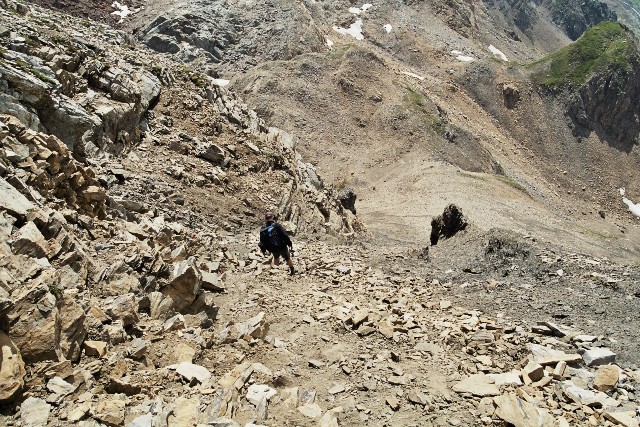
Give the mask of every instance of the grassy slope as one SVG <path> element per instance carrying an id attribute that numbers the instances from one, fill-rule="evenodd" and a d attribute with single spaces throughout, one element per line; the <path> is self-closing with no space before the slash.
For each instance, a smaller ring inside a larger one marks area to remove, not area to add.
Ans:
<path id="1" fill-rule="evenodd" d="M 638 55 L 633 34 L 618 23 L 604 22 L 589 29 L 577 41 L 554 53 L 545 57 L 533 64 L 548 63 L 548 68 L 533 75 L 537 84 L 548 87 L 554 87 L 570 85 L 576 87 L 584 83 L 591 74 L 607 69 L 619 69 L 630 70 L 629 58 Z"/>

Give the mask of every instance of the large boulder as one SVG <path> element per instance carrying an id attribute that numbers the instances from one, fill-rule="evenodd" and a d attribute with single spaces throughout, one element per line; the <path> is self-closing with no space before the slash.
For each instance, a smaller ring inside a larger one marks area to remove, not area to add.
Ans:
<path id="1" fill-rule="evenodd" d="M 73 361 L 77 361 L 80 357 L 83 343 L 87 334 L 87 332 L 84 324 L 86 317 L 85 313 L 81 306 L 70 296 L 66 296 L 59 310 L 60 314 L 60 348 L 63 356 L 67 359 Z"/>
<path id="2" fill-rule="evenodd" d="M 18 350 L 9 337 L 4 332 L 0 331 L 0 403 L 6 402 L 17 396 L 24 386 L 24 378 L 26 374 L 24 363 Z"/>
<path id="3" fill-rule="evenodd" d="M 450 204 L 445 209 L 442 215 L 433 218 L 431 224 L 432 228 L 430 237 L 431 245 L 436 245 L 440 238 L 449 238 L 454 236 L 458 232 L 465 229 L 467 227 L 468 223 L 461 210 L 455 204 Z"/>
<path id="4" fill-rule="evenodd" d="M 171 280 L 169 285 L 162 289 L 162 293 L 172 299 L 173 303 L 173 309 L 179 312 L 186 310 L 196 299 L 200 291 L 202 283 L 202 275 L 192 259 L 178 262 L 174 267 Z"/>
<path id="5" fill-rule="evenodd" d="M 31 210 L 35 208 L 35 205 L 31 202 L 3 178 L 0 176 L 0 208 L 15 216 L 24 216 Z"/>
<path id="6" fill-rule="evenodd" d="M 16 298 L 15 308 L 7 316 L 10 326 L 8 334 L 19 349 L 23 359 L 27 363 L 31 363 L 50 360 L 60 360 L 60 315 L 55 296 L 49 292 L 47 285 L 39 284 L 26 290 Z"/>

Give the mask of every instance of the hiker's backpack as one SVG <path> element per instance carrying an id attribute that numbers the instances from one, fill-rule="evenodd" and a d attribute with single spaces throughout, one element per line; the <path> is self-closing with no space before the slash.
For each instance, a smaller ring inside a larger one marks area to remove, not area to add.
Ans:
<path id="1" fill-rule="evenodd" d="M 267 246 L 267 250 L 271 251 L 282 249 L 282 241 L 275 223 L 274 224 L 266 225 L 262 227 L 260 233 L 260 237 L 261 241 L 266 242 Z"/>

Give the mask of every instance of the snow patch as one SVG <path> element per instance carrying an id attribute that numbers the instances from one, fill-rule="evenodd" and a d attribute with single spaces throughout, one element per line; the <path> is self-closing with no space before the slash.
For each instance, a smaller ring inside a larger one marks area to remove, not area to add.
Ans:
<path id="1" fill-rule="evenodd" d="M 351 7 L 349 8 L 349 12 L 356 15 L 360 15 L 363 12 L 365 12 L 374 5 L 367 3 L 360 7 Z"/>
<path id="2" fill-rule="evenodd" d="M 392 29 L 392 28 L 391 24 L 386 24 L 385 23 L 384 28 L 387 33 L 391 33 Z"/>
<path id="3" fill-rule="evenodd" d="M 329 48 L 332 48 L 334 44 L 334 42 L 328 38 L 326 38 L 326 43 Z"/>
<path id="4" fill-rule="evenodd" d="M 451 53 L 453 55 L 457 58 L 456 59 L 462 62 L 471 62 L 476 60 L 475 58 L 470 56 L 464 55 L 464 53 L 460 51 L 456 50 L 452 50 Z"/>
<path id="5" fill-rule="evenodd" d="M 364 40 L 364 37 L 362 33 L 362 26 L 363 22 L 361 18 L 352 23 L 348 29 L 335 26 L 332 28 L 339 33 L 345 35 L 349 35 L 353 37 L 357 40 Z"/>
<path id="6" fill-rule="evenodd" d="M 494 46 L 490 44 L 488 48 L 494 56 L 506 62 L 508 62 L 508 60 L 505 54 Z"/>
<path id="7" fill-rule="evenodd" d="M 142 8 L 137 8 L 131 9 L 127 6 L 118 2 L 119 1 L 114 1 L 111 6 L 115 9 L 117 9 L 110 14 L 120 17 L 118 23 L 122 23 L 125 17 L 132 14 L 139 12 Z"/>
<path id="8" fill-rule="evenodd" d="M 421 81 L 424 81 L 425 79 L 424 77 L 410 72 L 404 71 L 401 72 L 401 73 L 408 76 L 415 78 Z"/>
<path id="9" fill-rule="evenodd" d="M 225 79 L 212 79 L 211 81 L 213 85 L 221 87 L 225 87 L 225 86 L 229 85 L 230 81 Z"/>
<path id="10" fill-rule="evenodd" d="M 640 218 L 640 203 L 635 203 L 625 197 L 625 188 L 620 188 L 619 191 L 622 198 L 623 203 L 626 204 L 630 212 L 637 217 Z"/>

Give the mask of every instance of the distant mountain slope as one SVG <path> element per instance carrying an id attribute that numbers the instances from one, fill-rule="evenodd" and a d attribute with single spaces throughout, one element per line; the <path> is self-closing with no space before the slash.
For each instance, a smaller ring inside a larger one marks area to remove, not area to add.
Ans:
<path id="1" fill-rule="evenodd" d="M 638 49 L 638 41 L 630 30 L 618 23 L 604 22 L 590 29 L 574 43 L 540 61 L 548 67 L 535 73 L 535 80 L 541 86 L 568 97 L 568 114 L 572 121 L 575 134 L 585 136 L 592 131 L 598 133 L 599 137 L 620 150 L 630 152 L 637 143 L 640 130 L 639 106 L 640 86 L 637 76 L 640 72 L 640 55 Z"/>

